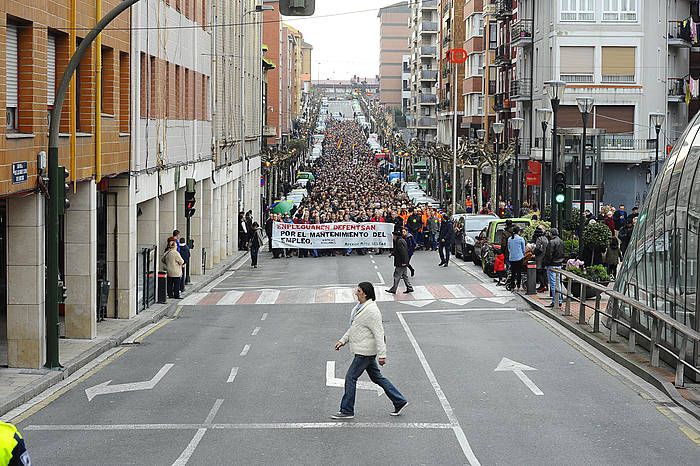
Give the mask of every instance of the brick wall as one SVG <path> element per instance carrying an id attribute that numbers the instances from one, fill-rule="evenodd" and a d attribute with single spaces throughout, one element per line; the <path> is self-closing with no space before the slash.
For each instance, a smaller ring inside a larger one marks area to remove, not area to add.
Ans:
<path id="1" fill-rule="evenodd" d="M 19 45 L 18 133 L 8 132 L 3 124 L 0 130 L 0 196 L 36 189 L 36 160 L 38 152 L 48 150 L 48 119 L 47 86 L 57 87 L 69 59 L 68 29 L 69 25 L 69 2 L 62 0 L 5 0 L 0 3 L 0 74 L 0 105 L 6 101 L 5 82 L 5 24 L 9 21 L 20 26 Z M 102 34 L 102 41 L 107 53 L 103 59 L 104 88 L 103 93 L 104 113 L 102 138 L 103 174 L 107 176 L 129 170 L 129 134 L 119 135 L 129 131 L 129 53 L 130 49 L 129 16 L 127 12 L 115 20 L 111 29 Z M 80 131 L 86 133 L 77 138 L 76 150 L 77 170 L 73 175 L 80 179 L 89 179 L 95 174 L 94 101 L 96 87 L 93 55 L 89 53 L 80 64 Z M 95 0 L 77 0 L 77 16 L 78 38 L 85 35 L 85 30 L 95 25 Z M 47 84 L 47 48 L 49 31 L 56 36 L 56 82 Z M 28 161 L 29 179 L 25 183 L 11 184 L 12 162 Z M 74 96 L 67 95 L 62 111 L 60 129 L 63 134 L 69 131 L 69 104 L 75 100 Z M 69 166 L 69 137 L 60 137 L 60 164 Z M 107 12 L 116 6 L 121 0 L 102 0 L 103 12 Z"/>

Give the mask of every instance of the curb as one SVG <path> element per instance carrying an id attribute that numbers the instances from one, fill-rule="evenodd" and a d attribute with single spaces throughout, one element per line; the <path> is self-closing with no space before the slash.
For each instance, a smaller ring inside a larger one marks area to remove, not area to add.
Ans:
<path id="1" fill-rule="evenodd" d="M 608 357 L 629 370 L 634 374 L 652 385 L 667 395 L 674 403 L 699 420 L 700 420 L 700 408 L 682 397 L 674 385 L 616 351 L 603 343 L 583 328 L 561 317 L 558 312 L 554 312 L 543 306 L 528 295 L 519 295 L 535 310 L 554 320 L 567 329 Z"/>
<path id="2" fill-rule="evenodd" d="M 154 312 L 152 316 L 134 322 L 126 328 L 103 342 L 88 349 L 66 364 L 62 370 L 52 370 L 30 386 L 10 396 L 0 400 L 0 416 L 1 416 L 29 401 L 49 388 L 65 379 L 105 352 L 120 345 L 125 340 L 148 325 L 158 322 L 178 306 L 178 302 L 171 302 Z M 195 285 L 191 286 L 188 294 L 197 292 L 221 276 L 227 269 L 239 267 L 248 257 L 248 253 L 244 251 L 238 251 L 238 256 L 233 258 L 228 262 L 218 266 L 212 274 Z"/>

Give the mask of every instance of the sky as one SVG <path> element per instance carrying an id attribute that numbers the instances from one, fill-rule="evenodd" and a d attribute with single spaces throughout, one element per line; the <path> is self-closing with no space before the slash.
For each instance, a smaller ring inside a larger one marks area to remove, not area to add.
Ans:
<path id="1" fill-rule="evenodd" d="M 316 10 L 314 16 L 306 18 L 284 18 L 286 22 L 302 32 L 305 41 L 313 46 L 312 59 L 312 79 L 317 80 L 320 74 L 321 79 L 348 79 L 354 76 L 373 78 L 379 73 L 379 18 L 377 18 L 378 9 L 398 2 L 398 0 L 316 0 Z"/>

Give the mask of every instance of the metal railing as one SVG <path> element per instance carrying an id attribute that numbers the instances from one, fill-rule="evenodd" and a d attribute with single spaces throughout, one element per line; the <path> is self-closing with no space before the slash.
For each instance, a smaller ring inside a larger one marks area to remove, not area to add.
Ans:
<path id="1" fill-rule="evenodd" d="M 511 41 L 513 44 L 520 43 L 532 43 L 533 23 L 533 19 L 522 19 L 512 24 L 511 30 Z"/>
<path id="2" fill-rule="evenodd" d="M 528 78 L 520 78 L 512 81 L 510 87 L 510 93 L 512 98 L 516 98 L 529 97 L 531 90 L 531 80 Z"/>
<path id="3" fill-rule="evenodd" d="M 438 71 L 436 70 L 422 70 L 420 74 L 420 80 L 436 81 L 438 77 Z"/>
<path id="4" fill-rule="evenodd" d="M 667 28 L 668 34 L 669 45 L 689 45 L 691 41 L 690 27 L 684 29 L 682 26 L 683 20 L 669 20 Z"/>
<path id="5" fill-rule="evenodd" d="M 685 368 L 690 369 L 700 376 L 700 368 L 689 363 L 686 359 L 688 343 L 700 343 L 700 333 L 694 330 L 669 316 L 606 286 L 585 279 L 569 271 L 553 268 L 554 273 L 560 274 L 562 282 L 566 281 L 566 293 L 564 297 L 564 316 L 571 316 L 572 302 L 579 302 L 578 324 L 586 324 L 586 310 L 593 310 L 593 333 L 600 333 L 601 315 L 608 318 L 609 334 L 609 341 L 614 343 L 618 341 L 620 327 L 626 329 L 628 342 L 627 351 L 635 354 L 637 345 L 637 336 L 649 342 L 649 359 L 652 367 L 660 367 L 660 356 L 663 351 L 676 362 L 675 375 L 675 386 L 680 387 L 684 386 Z M 664 330 L 674 332 L 681 342 L 677 349 L 663 339 Z M 594 290 L 596 300 L 592 306 L 585 301 L 589 289 Z M 648 333 L 641 324 L 642 316 L 651 322 Z M 572 291 L 574 284 L 578 285 L 580 298 L 573 297 Z M 602 296 L 609 298 L 605 310 L 601 309 Z M 559 293 L 554 293 L 555 301 L 555 310 L 559 305 Z M 629 319 L 625 319 L 623 309 L 629 311 Z"/>
<path id="6" fill-rule="evenodd" d="M 606 150 L 648 150 L 655 149 L 655 139 L 635 139 L 631 137 L 612 134 L 601 135 L 600 139 L 601 149 Z"/>
<path id="7" fill-rule="evenodd" d="M 433 56 L 437 54 L 437 47 L 435 46 L 421 46 L 419 50 L 421 56 Z"/>
<path id="8" fill-rule="evenodd" d="M 668 78 L 667 85 L 668 83 L 668 96 L 678 98 L 685 98 L 685 80 L 682 78 Z"/>

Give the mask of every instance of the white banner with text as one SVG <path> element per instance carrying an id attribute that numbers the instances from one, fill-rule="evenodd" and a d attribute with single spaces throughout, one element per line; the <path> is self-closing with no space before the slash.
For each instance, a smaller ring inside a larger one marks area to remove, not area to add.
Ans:
<path id="1" fill-rule="evenodd" d="M 273 226 L 272 241 L 273 248 L 327 249 L 372 248 L 392 248 L 392 239 L 393 223 L 337 223 L 315 224 L 299 224 L 274 222 Z"/>

